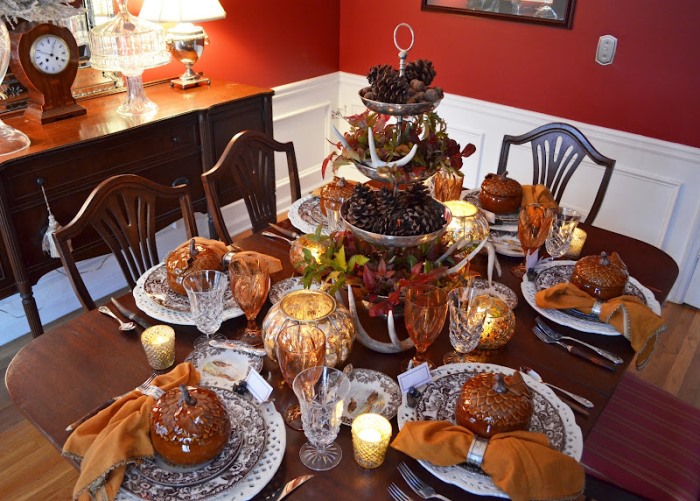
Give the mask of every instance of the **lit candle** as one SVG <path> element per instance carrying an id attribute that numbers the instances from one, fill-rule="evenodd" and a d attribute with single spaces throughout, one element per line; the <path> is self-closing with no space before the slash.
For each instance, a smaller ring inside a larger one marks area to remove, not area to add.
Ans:
<path id="1" fill-rule="evenodd" d="M 450 200 L 443 203 L 451 211 L 452 218 L 446 230 L 447 244 L 450 245 L 463 238 L 463 245 L 460 247 L 462 251 L 471 251 L 474 247 L 489 235 L 489 228 L 488 223 L 477 207 L 472 203 L 461 200 Z"/>
<path id="2" fill-rule="evenodd" d="M 479 295 L 471 300 L 467 316 L 467 324 L 469 329 L 481 329 L 480 338 L 478 348 L 489 350 L 497 349 L 505 345 L 512 337 L 515 331 L 515 315 L 508 305 L 499 298 L 487 295 Z"/>
<path id="3" fill-rule="evenodd" d="M 575 260 L 579 258 L 580 255 L 587 236 L 586 232 L 580 228 L 576 228 L 574 231 L 569 249 L 565 255 L 566 258 Z"/>
<path id="4" fill-rule="evenodd" d="M 361 467 L 369 469 L 378 467 L 383 463 L 392 433 L 392 428 L 390 422 L 380 414 L 366 413 L 358 416 L 352 421 L 352 433 L 354 456 L 356 461 Z"/>
<path id="5" fill-rule="evenodd" d="M 175 356 L 175 332 L 172 327 L 164 325 L 157 325 L 145 329 L 141 335 L 141 340 L 149 365 L 156 370 L 163 370 L 173 365 Z"/>

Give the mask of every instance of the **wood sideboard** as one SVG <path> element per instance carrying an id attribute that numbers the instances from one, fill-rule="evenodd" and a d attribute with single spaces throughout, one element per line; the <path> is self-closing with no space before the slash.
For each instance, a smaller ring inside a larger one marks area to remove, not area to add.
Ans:
<path id="1" fill-rule="evenodd" d="M 67 223 L 74 217 L 93 188 L 107 177 L 125 173 L 137 174 L 166 185 L 188 183 L 195 211 L 206 212 L 206 201 L 200 175 L 214 164 L 233 135 L 242 130 L 253 129 L 272 134 L 272 90 L 213 80 L 211 85 L 185 90 L 175 89 L 164 83 L 146 87 L 146 94 L 160 107 L 155 114 L 147 117 L 124 118 L 115 111 L 124 98 L 123 92 L 81 101 L 88 114 L 71 118 L 42 126 L 23 117 L 5 118 L 5 122 L 28 135 L 32 143 L 28 149 L 12 155 L 0 156 L 0 228 L 2 239 L 0 250 L 0 299 L 19 292 L 32 335 L 37 336 L 44 331 L 31 287 L 46 273 L 61 266 L 60 260 L 50 257 L 42 251 L 42 238 L 47 227 L 48 213 L 38 181 L 42 179 L 51 210 L 59 223 Z M 78 261 L 109 252 L 97 236 L 89 234 L 73 246 Z M 158 225 L 160 229 L 177 219 L 178 209 L 174 206 L 159 212 Z M 234 185 L 224 195 L 226 204 L 240 198 Z"/>

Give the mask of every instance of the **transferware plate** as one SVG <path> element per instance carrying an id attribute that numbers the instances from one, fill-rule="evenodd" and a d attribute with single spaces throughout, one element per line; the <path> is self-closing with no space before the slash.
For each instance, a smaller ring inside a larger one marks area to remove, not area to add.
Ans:
<path id="1" fill-rule="evenodd" d="M 391 420 L 395 415 L 401 402 L 401 392 L 397 382 L 387 375 L 381 372 L 362 368 L 354 368 L 348 377 L 351 384 L 349 392 L 345 400 L 341 422 L 346 425 L 351 426 L 353 419 L 360 414 L 369 412 L 379 414 Z"/>
<path id="2" fill-rule="evenodd" d="M 201 384 L 226 388 L 230 388 L 233 383 L 244 380 L 251 369 L 259 373 L 263 365 L 263 358 L 252 353 L 234 348 L 217 348 L 209 345 L 205 345 L 190 353 L 186 359 L 201 373 Z"/>
<path id="3" fill-rule="evenodd" d="M 313 234 L 319 226 L 323 226 L 322 233 L 328 235 L 329 233 L 325 217 L 321 211 L 320 204 L 320 198 L 314 195 L 307 195 L 294 202 L 290 207 L 288 213 L 288 217 L 293 226 L 299 229 L 302 233 L 309 234 Z"/>

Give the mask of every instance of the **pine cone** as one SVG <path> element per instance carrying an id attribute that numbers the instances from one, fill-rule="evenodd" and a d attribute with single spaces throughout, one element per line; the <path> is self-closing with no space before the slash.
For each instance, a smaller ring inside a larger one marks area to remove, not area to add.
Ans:
<path id="1" fill-rule="evenodd" d="M 369 72 L 367 76 L 367 79 L 370 85 L 374 85 L 378 79 L 380 75 L 387 71 L 391 71 L 394 69 L 390 66 L 392 65 L 385 64 L 381 65 L 376 65 L 370 68 Z"/>
<path id="2" fill-rule="evenodd" d="M 426 86 L 430 85 L 436 76 L 436 72 L 431 61 L 424 59 L 420 59 L 418 60 L 407 63 L 405 70 L 405 75 L 409 82 L 415 79 L 422 81 Z"/>
<path id="3" fill-rule="evenodd" d="M 376 94 L 378 101 L 389 103 L 404 103 L 406 102 L 409 85 L 409 81 L 405 77 L 401 77 L 398 71 L 391 69 L 380 74 L 374 86 L 375 88 L 374 93 Z"/>

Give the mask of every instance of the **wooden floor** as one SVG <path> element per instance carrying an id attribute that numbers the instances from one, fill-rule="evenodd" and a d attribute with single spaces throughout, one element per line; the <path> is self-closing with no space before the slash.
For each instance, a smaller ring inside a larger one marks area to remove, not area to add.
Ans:
<path id="1" fill-rule="evenodd" d="M 19 412 L 10 402 L 5 386 L 0 387 L 0 442 L 3 453 L 0 457 L 0 500 L 71 500 L 72 488 L 77 479 L 77 473 L 43 437 Z M 687 306 L 667 303 L 663 308 L 662 315 L 670 329 L 661 338 L 653 359 L 645 370 L 637 374 L 700 409 L 700 310 Z M 0 366 L 3 376 L 11 359 L 18 350 L 30 340 L 29 335 L 0 347 Z"/>

